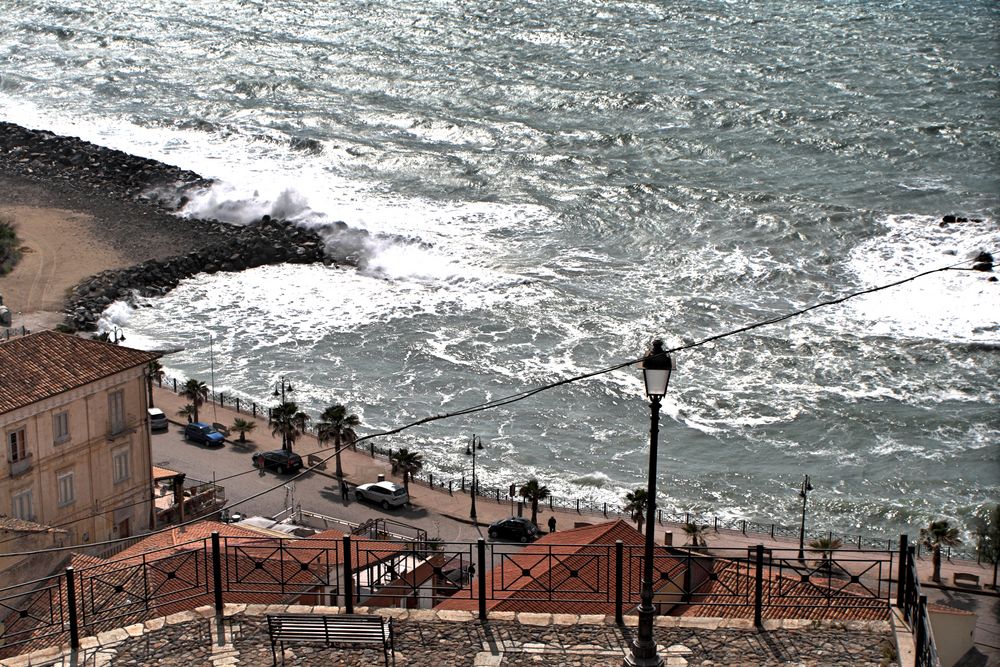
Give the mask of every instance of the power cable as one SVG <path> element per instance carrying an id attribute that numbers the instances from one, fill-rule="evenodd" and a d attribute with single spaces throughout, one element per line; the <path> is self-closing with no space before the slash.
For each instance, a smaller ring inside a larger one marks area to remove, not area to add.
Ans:
<path id="1" fill-rule="evenodd" d="M 224 506 L 219 511 L 227 510 L 277 490 L 311 472 L 348 448 L 369 439 L 393 435 L 409 429 L 435 421 L 481 412 L 517 402 L 551 389 L 619 370 L 642 361 L 647 357 L 643 356 L 625 361 L 597 370 L 567 378 L 456 411 L 428 416 L 393 429 L 369 434 L 337 448 L 320 448 L 319 452 L 334 449 L 329 455 L 310 466 L 304 468 L 295 476 L 270 488 Z M 699 347 L 709 343 L 797 317 L 816 309 L 842 303 L 851 299 L 889 289 L 933 274 L 951 270 L 967 270 L 956 268 L 976 260 L 964 260 L 950 265 L 921 272 L 900 280 L 870 288 L 853 292 L 838 298 L 825 300 L 789 313 L 704 338 L 697 341 L 665 350 L 663 354 L 670 354 Z M 5 554 L 9 556 L 23 556 L 71 550 L 81 545 L 69 546 Z M 197 518 L 145 534 L 146 537 L 195 523 L 203 519 Z M 121 538 L 85 545 L 90 547 L 114 544 L 130 538 Z M 257 471 L 252 469 L 219 480 L 229 479 Z"/>

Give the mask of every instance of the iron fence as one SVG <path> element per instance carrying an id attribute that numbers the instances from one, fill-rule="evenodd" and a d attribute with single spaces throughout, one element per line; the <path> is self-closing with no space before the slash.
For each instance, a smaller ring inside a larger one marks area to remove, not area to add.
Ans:
<path id="1" fill-rule="evenodd" d="M 899 564 L 897 598 L 896 602 L 913 633 L 915 646 L 915 667 L 940 667 L 940 662 L 935 643 L 927 609 L 927 596 L 922 593 L 917 570 L 915 548 L 907 545 L 907 540 L 902 535 Z"/>
<path id="2" fill-rule="evenodd" d="M 116 559 L 65 570 L 62 574 L 0 591 L 1 656 L 28 644 L 30 648 L 67 641 L 77 647 L 81 636 L 200 606 L 213 604 L 220 612 L 225 602 L 326 604 L 345 607 L 350 614 L 356 605 L 457 608 L 471 611 L 486 619 L 487 610 L 557 610 L 573 613 L 614 615 L 618 622 L 639 603 L 645 547 L 624 543 L 569 545 L 445 542 L 425 539 L 387 540 L 361 536 L 299 539 L 256 537 L 226 538 L 211 536 L 139 554 L 124 552 Z M 785 618 L 843 617 L 844 610 L 868 610 L 871 619 L 885 618 L 894 600 L 891 581 L 897 555 L 882 551 L 837 553 L 801 561 L 794 550 L 765 549 L 762 545 L 752 548 L 684 548 L 657 546 L 654 553 L 654 603 L 661 614 L 752 617 L 759 626 L 764 615 Z M 933 641 L 926 619 L 925 598 L 919 595 L 911 548 L 906 566 L 897 568 L 905 583 L 897 588 L 898 602 L 915 628 L 925 665 L 935 665 Z"/>
<path id="3" fill-rule="evenodd" d="M 768 535 L 773 538 L 799 539 L 799 527 L 780 524 L 772 521 L 763 521 L 741 518 L 728 518 L 696 511 L 669 511 L 657 509 L 657 521 L 659 525 L 692 523 L 711 527 L 714 531 L 728 530 L 747 535 Z M 605 518 L 620 518 L 628 520 L 632 518 L 622 505 L 604 502 L 595 502 L 577 498 L 567 499 L 550 495 L 539 505 L 553 511 L 557 509 L 582 515 L 601 516 Z M 815 539 L 839 539 L 844 546 L 864 550 L 896 551 L 900 544 L 894 539 L 811 529 L 807 529 L 803 535 L 806 543 Z M 412 474 L 411 480 L 415 483 L 454 494 L 455 492 L 472 493 L 471 480 L 464 475 L 449 478 L 439 473 L 436 478 L 433 472 Z M 210 391 L 208 400 L 224 407 L 229 406 L 238 412 L 268 418 L 270 407 L 233 395 Z M 510 494 L 510 488 L 479 484 L 476 490 L 477 496 L 505 504 L 518 499 Z M 377 445 L 373 439 L 360 446 L 373 458 L 379 458 L 389 462 L 394 451 L 392 447 Z M 166 375 L 160 384 L 167 383 L 176 394 L 182 388 L 184 381 Z M 949 545 L 944 553 L 947 559 L 954 557 L 972 558 L 972 553 L 959 549 L 953 550 Z M 307 425 L 306 432 L 315 436 L 315 429 Z"/>

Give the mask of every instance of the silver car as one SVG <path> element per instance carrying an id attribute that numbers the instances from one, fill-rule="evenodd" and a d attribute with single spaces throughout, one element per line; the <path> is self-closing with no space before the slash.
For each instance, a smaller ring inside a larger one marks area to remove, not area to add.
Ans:
<path id="1" fill-rule="evenodd" d="M 362 484 L 355 487 L 355 495 L 358 500 L 366 500 L 378 504 L 384 509 L 401 506 L 409 503 L 409 498 L 405 488 L 392 482 L 381 481 L 379 482 Z"/>

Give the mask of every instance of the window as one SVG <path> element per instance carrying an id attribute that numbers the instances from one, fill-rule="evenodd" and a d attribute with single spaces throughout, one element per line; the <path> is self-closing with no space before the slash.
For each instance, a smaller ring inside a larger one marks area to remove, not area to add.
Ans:
<path id="1" fill-rule="evenodd" d="M 116 483 L 129 479 L 130 475 L 130 450 L 126 448 L 115 451 L 112 456 L 113 460 L 113 481 Z"/>
<path id="2" fill-rule="evenodd" d="M 32 496 L 32 490 L 29 488 L 14 493 L 12 496 L 12 515 L 16 518 L 29 521 L 34 520 Z"/>
<path id="3" fill-rule="evenodd" d="M 109 393 L 109 417 L 110 433 L 117 434 L 124 430 L 125 426 L 124 393 L 123 389 Z"/>
<path id="4" fill-rule="evenodd" d="M 58 506 L 64 506 L 72 504 L 75 500 L 74 474 L 71 470 L 57 474 L 58 502 Z"/>
<path id="5" fill-rule="evenodd" d="M 25 429 L 21 428 L 8 433 L 8 460 L 12 463 L 16 463 L 25 460 L 28 456 L 26 448 Z"/>
<path id="6" fill-rule="evenodd" d="M 70 439 L 69 430 L 69 416 L 67 410 L 53 415 L 53 428 L 54 442 L 57 444 L 64 443 Z"/>

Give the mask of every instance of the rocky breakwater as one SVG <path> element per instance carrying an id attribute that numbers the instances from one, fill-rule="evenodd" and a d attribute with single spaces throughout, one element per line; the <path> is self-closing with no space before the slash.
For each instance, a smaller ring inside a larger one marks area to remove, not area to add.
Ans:
<path id="1" fill-rule="evenodd" d="M 316 233 L 284 221 L 273 220 L 265 215 L 260 221 L 243 227 L 234 226 L 223 223 L 205 223 L 212 225 L 217 235 L 228 236 L 227 239 L 200 250 L 162 260 L 150 260 L 128 268 L 103 272 L 88 279 L 74 289 L 67 303 L 67 324 L 75 329 L 93 330 L 101 314 L 112 302 L 121 300 L 133 303 L 136 297 L 162 295 L 175 287 L 183 279 L 201 273 L 215 273 L 221 271 L 239 271 L 263 265 L 282 263 L 306 263 L 323 262 L 328 265 L 334 263 L 325 253 L 325 241 Z"/>
<path id="2" fill-rule="evenodd" d="M 78 138 L 62 136 L 45 131 L 31 129 L 7 122 L 0 122 L 0 164 L 5 172 L 52 181 L 63 181 L 76 189 L 96 188 L 105 196 L 123 199 L 144 199 L 169 210 L 175 210 L 184 204 L 184 193 L 187 188 L 207 185 L 211 182 L 193 172 L 153 160 L 96 145 Z"/>

